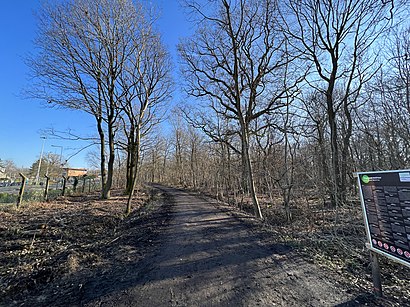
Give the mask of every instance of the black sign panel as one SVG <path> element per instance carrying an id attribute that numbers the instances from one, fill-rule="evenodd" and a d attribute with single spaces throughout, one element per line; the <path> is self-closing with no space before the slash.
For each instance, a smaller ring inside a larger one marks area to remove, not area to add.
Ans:
<path id="1" fill-rule="evenodd" d="M 410 170 L 401 170 L 399 171 L 374 172 L 358 173 L 358 178 L 368 237 L 370 241 L 370 248 L 375 251 L 383 254 L 406 265 L 410 265 Z"/>

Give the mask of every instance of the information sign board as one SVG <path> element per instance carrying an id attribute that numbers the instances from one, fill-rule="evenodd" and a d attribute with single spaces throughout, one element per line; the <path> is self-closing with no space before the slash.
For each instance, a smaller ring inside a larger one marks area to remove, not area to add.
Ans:
<path id="1" fill-rule="evenodd" d="M 405 265 L 410 266 L 410 170 L 398 170 L 394 171 L 368 172 L 357 172 L 362 206 L 365 219 L 366 230 L 369 242 L 370 249 L 386 256 Z"/>

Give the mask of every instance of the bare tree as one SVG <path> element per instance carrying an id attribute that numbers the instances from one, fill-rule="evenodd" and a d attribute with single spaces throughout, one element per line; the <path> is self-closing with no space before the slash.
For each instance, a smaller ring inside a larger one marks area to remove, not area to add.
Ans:
<path id="1" fill-rule="evenodd" d="M 368 169 L 377 170 L 389 168 L 397 169 L 407 167 L 409 162 L 410 144 L 410 128 L 408 124 L 410 117 L 409 101 L 410 83 L 410 59 L 409 55 L 410 49 L 409 32 L 409 28 L 398 29 L 393 32 L 387 45 L 384 51 L 384 57 L 380 60 L 384 64 L 372 82 L 365 89 L 369 102 L 365 107 L 358 111 L 359 115 L 356 120 L 359 132 L 357 133 L 356 137 L 363 146 L 369 148 L 365 151 L 357 146 L 354 146 L 356 156 L 356 160 L 361 169 Z"/>
<path id="2" fill-rule="evenodd" d="M 400 101 L 402 105 L 404 105 L 408 113 L 410 114 L 410 27 L 406 28 L 395 32 L 388 53 L 389 66 L 388 64 L 389 71 L 387 72 L 388 76 L 392 77 L 390 80 L 390 87 L 387 83 L 387 90 L 393 94 L 397 94 L 396 100 Z"/>
<path id="3" fill-rule="evenodd" d="M 237 128 L 235 132 L 240 138 L 240 149 L 242 161 L 244 188 L 250 191 L 256 217 L 263 218 L 256 193 L 249 148 L 250 138 L 254 132 L 251 128 L 251 123 L 258 118 L 270 114 L 283 105 L 282 99 L 291 94 L 296 82 L 288 82 L 292 79 L 286 76 L 287 64 L 293 59 L 286 47 L 286 40 L 278 24 L 277 15 L 277 3 L 273 0 L 256 1 L 252 0 L 242 0 L 234 1 L 223 0 L 207 2 L 202 8 L 196 1 L 189 2 L 188 6 L 199 19 L 197 31 L 193 37 L 184 41 L 179 47 L 180 53 L 184 63 L 183 71 L 188 83 L 187 92 L 190 96 L 205 100 L 212 111 L 234 123 Z M 206 127 L 206 123 L 202 123 L 202 127 L 209 131 Z"/>
<path id="4" fill-rule="evenodd" d="M 364 84 L 369 81 L 377 70 L 376 60 L 377 56 L 370 53 L 376 51 L 373 47 L 380 37 L 388 29 L 392 22 L 392 15 L 396 8 L 393 1 L 365 0 L 301 0 L 299 1 L 288 1 L 283 14 L 284 21 L 287 25 L 286 33 L 290 38 L 289 42 L 293 47 L 298 48 L 305 55 L 305 59 L 313 63 L 313 73 L 308 79 L 309 84 L 315 89 L 323 94 L 330 134 L 331 155 L 332 201 L 336 206 L 346 202 L 346 187 L 348 168 L 349 147 L 353 129 L 352 113 L 358 106 L 359 95 Z"/>
<path id="5" fill-rule="evenodd" d="M 147 24 L 138 37 L 133 40 L 133 54 L 126 63 L 125 68 L 119 78 L 121 89 L 119 99 L 122 104 L 122 110 L 121 117 L 123 124 L 123 132 L 126 137 L 127 165 L 127 183 L 126 190 L 129 196 L 127 207 L 127 213 L 131 211 L 130 204 L 135 189 L 140 159 L 142 138 L 150 132 L 155 125 L 159 124 L 163 118 L 164 110 L 164 104 L 170 99 L 172 86 L 171 77 L 171 71 L 172 67 L 169 54 L 161 43 L 159 35 L 153 31 L 151 25 Z"/>
<path id="6" fill-rule="evenodd" d="M 185 170 L 189 170 L 189 165 L 188 140 L 187 127 L 185 122 L 179 109 L 173 109 L 171 122 L 173 134 L 171 140 L 173 147 L 173 153 L 174 159 L 173 168 L 173 175 L 177 184 L 183 186 L 187 186 L 189 176 Z"/>
<path id="7" fill-rule="evenodd" d="M 119 78 L 129 57 L 133 55 L 134 37 L 140 26 L 139 21 L 143 19 L 142 7 L 129 0 L 103 0 L 99 1 L 85 0 L 75 0 L 44 5 L 39 13 L 39 35 L 35 43 L 39 50 L 38 55 L 29 60 L 29 64 L 37 81 L 30 92 L 32 96 L 46 101 L 52 106 L 76 109 L 84 111 L 95 117 L 100 141 L 100 164 L 102 184 L 102 198 L 109 198 L 112 184 L 115 153 L 115 136 L 118 126 L 118 118 L 120 107 L 118 97 L 121 97 L 119 82 Z"/>

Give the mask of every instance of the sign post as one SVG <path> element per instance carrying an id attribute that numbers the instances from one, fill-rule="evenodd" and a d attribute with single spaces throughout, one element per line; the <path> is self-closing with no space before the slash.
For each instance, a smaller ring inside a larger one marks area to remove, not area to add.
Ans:
<path id="1" fill-rule="evenodd" d="M 376 297 L 382 297 L 382 291 L 381 274 L 378 256 L 378 254 L 372 251 L 370 251 L 371 264 L 372 268 L 373 291 L 373 292 Z"/>
<path id="2" fill-rule="evenodd" d="M 361 201 L 364 216 L 366 232 L 368 240 L 367 246 L 371 252 L 372 271 L 375 296 L 381 296 L 382 292 L 378 254 L 383 255 L 410 268 L 410 170 L 395 170 L 393 171 L 367 172 L 358 172 L 357 175 Z"/>

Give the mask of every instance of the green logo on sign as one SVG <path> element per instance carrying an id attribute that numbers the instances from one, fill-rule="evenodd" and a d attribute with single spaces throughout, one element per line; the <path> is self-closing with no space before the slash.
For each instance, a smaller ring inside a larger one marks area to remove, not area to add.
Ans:
<path id="1" fill-rule="evenodd" d="M 367 184 L 368 182 L 369 184 L 370 179 L 367 175 L 363 175 L 361 178 L 363 183 Z"/>

